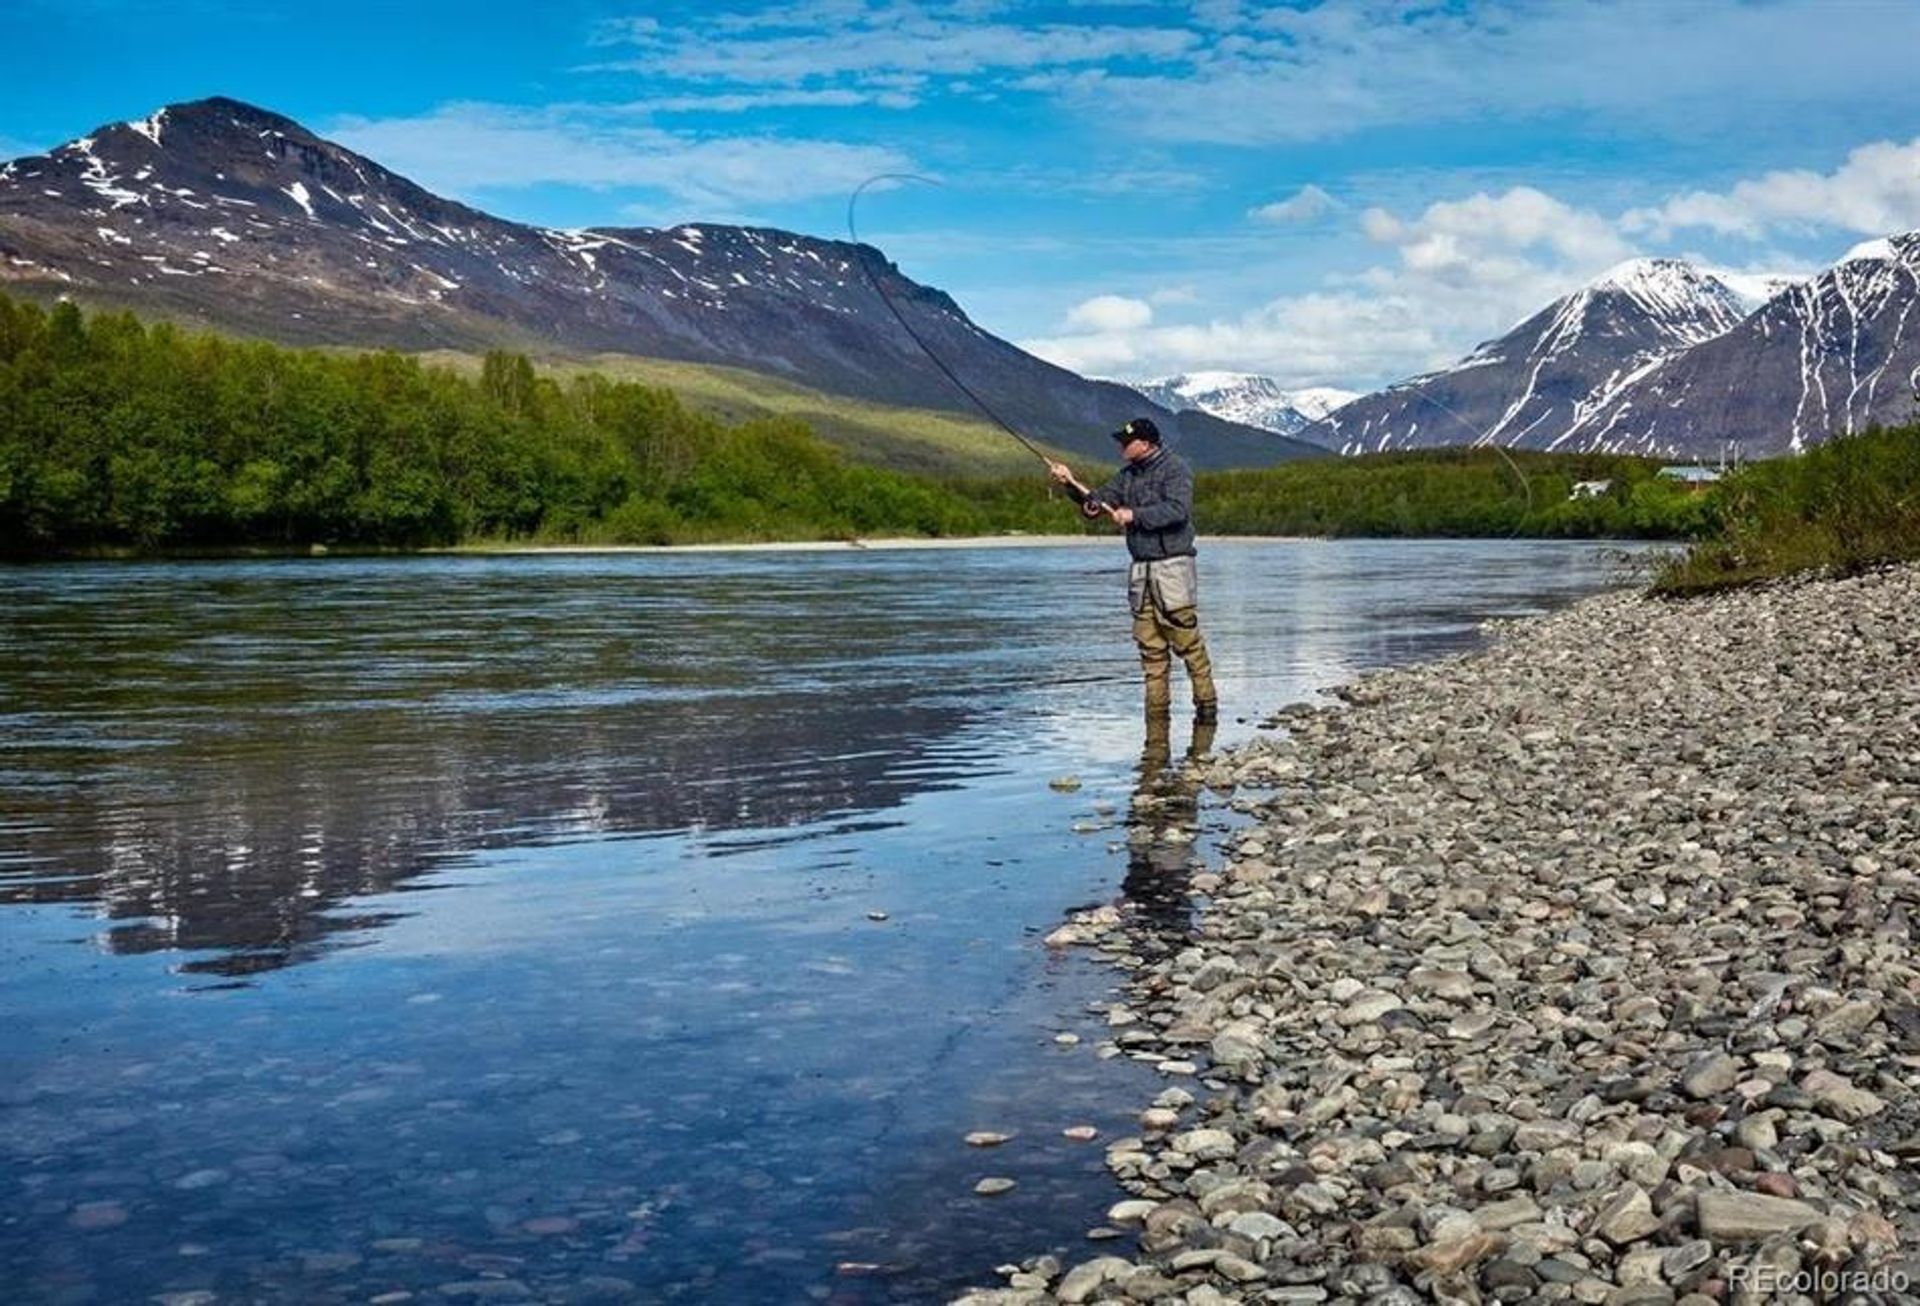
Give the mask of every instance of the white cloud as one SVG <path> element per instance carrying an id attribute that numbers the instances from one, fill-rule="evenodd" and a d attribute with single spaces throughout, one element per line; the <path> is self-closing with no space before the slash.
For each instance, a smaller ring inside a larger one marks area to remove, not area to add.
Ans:
<path id="1" fill-rule="evenodd" d="M 1326 384 L 1365 389 L 1451 362 L 1480 341 L 1497 336 L 1607 267 L 1636 252 L 1607 219 L 1529 187 L 1431 204 L 1419 214 L 1403 218 L 1378 207 L 1360 216 L 1363 233 L 1394 258 L 1319 291 L 1277 298 L 1250 310 L 1198 322 L 1165 322 L 1119 311 L 1071 312 L 1064 332 L 1023 342 L 1024 348 L 1077 371 L 1099 373 L 1161 373 L 1216 368 L 1260 372 L 1293 387 Z"/>
<path id="2" fill-rule="evenodd" d="M 1084 301 L 1071 308 L 1066 316 L 1066 326 L 1071 330 L 1094 334 L 1134 331 L 1148 326 L 1153 322 L 1154 310 L 1146 301 L 1115 295 L 1100 295 Z"/>
<path id="3" fill-rule="evenodd" d="M 1258 221 L 1277 224 L 1309 224 L 1324 218 L 1342 207 L 1334 197 L 1317 185 L 1309 184 L 1303 186 L 1289 198 L 1257 207 L 1248 215 Z"/>
<path id="4" fill-rule="evenodd" d="M 1599 270 L 1635 253 L 1610 220 L 1594 212 L 1574 208 L 1537 189 L 1522 186 L 1497 195 L 1479 193 L 1462 200 L 1435 202 L 1417 219 L 1405 222 L 1377 207 L 1362 214 L 1363 231 L 1376 242 L 1398 247 L 1405 269 L 1448 282 L 1484 282 L 1506 278 L 1533 264 L 1527 261 L 1543 256 L 1570 268 Z"/>
<path id="5" fill-rule="evenodd" d="M 1920 138 L 1904 144 L 1883 141 L 1857 147 L 1835 171 L 1783 170 L 1739 182 L 1726 192 L 1692 190 L 1656 206 L 1629 211 L 1621 220 L 1624 228 L 1665 239 L 1678 229 L 1694 228 L 1757 240 L 1773 230 L 1837 230 L 1876 236 L 1920 228 Z"/>
<path id="6" fill-rule="evenodd" d="M 629 71 L 655 78 L 749 86 L 786 85 L 902 76 L 956 78 L 1104 64 L 1116 60 L 1168 61 L 1188 54 L 1200 44 L 1200 35 L 1181 27 L 1086 24 L 1020 24 L 989 20 L 994 6 L 843 0 L 710 15 L 705 21 L 664 26 L 652 20 L 618 20 L 603 26 L 599 44 L 635 47 L 639 57 L 591 65 L 591 71 Z"/>
<path id="7" fill-rule="evenodd" d="M 1283 298 L 1240 315 L 1203 322 L 1069 334 L 1021 341 L 1022 348 L 1083 374 L 1162 374 L 1215 368 L 1259 372 L 1294 387 L 1353 377 L 1385 379 L 1405 375 L 1447 349 L 1441 329 L 1448 325 L 1405 297 L 1346 293 L 1317 293 Z"/>
<path id="8" fill-rule="evenodd" d="M 652 113 L 743 113 L 771 108 L 846 107 L 874 106 L 895 109 L 910 109 L 918 102 L 914 95 L 900 91 L 865 91 L 849 89 L 829 89 L 807 90 L 785 89 L 728 93 L 677 95 L 636 103 L 627 107 Z"/>
<path id="9" fill-rule="evenodd" d="M 1869 0 L 1700 0 L 1664 5 L 1637 0 L 1484 0 L 1468 6 L 1426 0 L 1333 0 L 1299 7 L 1206 0 L 1184 7 L 1133 5 L 1132 23 L 1109 20 L 1122 6 L 1090 6 L 1083 22 L 1039 22 L 1009 3 L 926 0 L 805 0 L 680 16 L 669 22 L 638 16 L 605 22 L 597 43 L 610 58 L 588 69 L 635 73 L 680 105 L 730 112 L 836 100 L 758 101 L 755 96 L 782 90 L 809 96 L 887 93 L 871 103 L 894 108 L 942 93 L 988 100 L 1014 91 L 1051 97 L 1120 137 L 1251 145 L 1330 139 L 1397 124 L 1588 121 L 1705 136 L 1723 128 L 1793 130 L 1816 108 L 1854 110 L 1866 85 L 1886 112 L 1920 107 L 1909 51 L 1920 46 L 1920 6 Z"/>
<path id="10" fill-rule="evenodd" d="M 1542 118 L 1551 115 L 1595 116 L 1700 135 L 1726 124 L 1791 129 L 1813 106 L 1856 107 L 1863 86 L 1872 86 L 1887 104 L 1917 104 L 1910 52 L 1920 46 L 1920 6 L 1807 0 L 1698 0 L 1666 6 L 1631 0 L 1572 0 L 1546 5 L 1497 0 L 1467 6 L 1430 4 L 1422 0 L 1358 0 L 1305 7 L 1213 5 L 1194 21 L 1207 30 L 1181 67 L 1059 82 L 1053 90 L 1091 114 L 1105 114 L 1118 99 L 1134 107 L 1128 121 L 1146 136 L 1169 140 L 1257 144 L 1333 139 L 1380 126 Z"/>
<path id="11" fill-rule="evenodd" d="M 845 194 L 877 173 L 911 171 L 911 160 L 888 148 L 823 141 L 757 137 L 700 137 L 614 120 L 578 105 L 531 109 L 480 103 L 454 103 L 418 117 L 376 120 L 348 116 L 334 123 L 328 135 L 436 192 L 462 194 L 493 188 L 520 188 L 555 182 L 596 188 L 639 187 L 658 190 L 696 208 L 719 208 Z"/>

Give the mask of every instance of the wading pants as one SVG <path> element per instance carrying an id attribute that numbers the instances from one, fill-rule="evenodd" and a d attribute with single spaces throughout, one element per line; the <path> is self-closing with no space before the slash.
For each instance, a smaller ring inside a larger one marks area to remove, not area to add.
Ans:
<path id="1" fill-rule="evenodd" d="M 1164 713 L 1170 708 L 1170 655 L 1177 654 L 1186 667 L 1195 708 L 1211 711 L 1218 702 L 1208 653 L 1197 622 L 1197 573 L 1193 556 L 1132 563 L 1129 574 L 1129 601 L 1133 616 L 1133 635 L 1139 650 L 1145 687 L 1146 710 L 1150 714 Z"/>

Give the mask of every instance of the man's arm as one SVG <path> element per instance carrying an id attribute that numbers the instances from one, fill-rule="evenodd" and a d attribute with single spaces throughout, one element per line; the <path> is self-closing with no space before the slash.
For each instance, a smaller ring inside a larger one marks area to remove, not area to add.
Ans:
<path id="1" fill-rule="evenodd" d="M 1187 521 L 1191 515 L 1193 481 L 1191 469 L 1182 461 L 1172 464 L 1155 483 L 1156 497 L 1148 502 L 1135 505 L 1132 512 L 1132 523 L 1146 530 L 1165 530 Z"/>
<path id="2" fill-rule="evenodd" d="M 1098 490 L 1090 490 L 1076 478 L 1064 463 L 1050 462 L 1049 471 L 1055 483 L 1060 484 L 1088 517 L 1098 516 L 1101 512 L 1110 510 L 1111 498 L 1117 493 L 1120 480 L 1118 473 Z"/>

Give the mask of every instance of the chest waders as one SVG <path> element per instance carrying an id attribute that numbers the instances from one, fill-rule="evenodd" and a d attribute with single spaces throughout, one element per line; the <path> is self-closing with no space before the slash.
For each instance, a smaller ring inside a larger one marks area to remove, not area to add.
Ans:
<path id="1" fill-rule="evenodd" d="M 1198 626 L 1196 561 L 1192 555 L 1132 563 L 1129 570 L 1129 602 L 1133 619 L 1132 633 L 1139 651 L 1144 681 L 1146 711 L 1151 717 L 1168 713 L 1171 700 L 1170 677 L 1171 656 L 1177 654 L 1187 670 L 1197 720 L 1210 720 L 1217 716 L 1217 696 L 1209 655 Z"/>

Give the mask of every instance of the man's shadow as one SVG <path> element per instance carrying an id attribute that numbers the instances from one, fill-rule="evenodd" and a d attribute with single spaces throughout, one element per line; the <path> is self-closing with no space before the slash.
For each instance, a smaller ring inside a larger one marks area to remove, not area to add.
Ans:
<path id="1" fill-rule="evenodd" d="M 1189 884 L 1194 868 L 1193 846 L 1199 834 L 1199 799 L 1203 788 L 1201 763 L 1210 755 L 1218 727 L 1213 723 L 1196 723 L 1187 748 L 1177 764 L 1173 759 L 1170 714 L 1149 714 L 1136 785 L 1127 822 L 1128 870 L 1122 886 L 1123 897 L 1133 905 L 1132 919 L 1141 935 L 1135 946 L 1156 954 L 1177 948 L 1190 928 Z"/>

